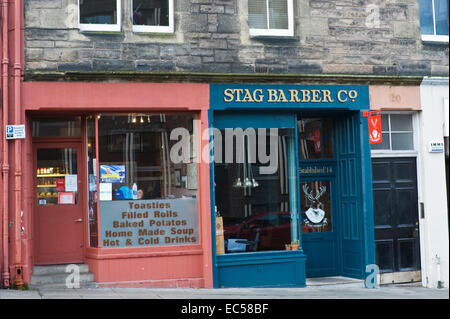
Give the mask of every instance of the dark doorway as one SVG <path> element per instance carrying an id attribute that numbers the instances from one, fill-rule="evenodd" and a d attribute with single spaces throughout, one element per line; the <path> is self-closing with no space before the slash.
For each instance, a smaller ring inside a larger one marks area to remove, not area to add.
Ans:
<path id="1" fill-rule="evenodd" d="M 372 158 L 373 186 L 374 212 L 375 238 L 376 261 L 381 273 L 410 272 L 420 270 L 419 226 L 418 219 L 417 171 L 416 157 L 403 157 L 401 158 Z"/>

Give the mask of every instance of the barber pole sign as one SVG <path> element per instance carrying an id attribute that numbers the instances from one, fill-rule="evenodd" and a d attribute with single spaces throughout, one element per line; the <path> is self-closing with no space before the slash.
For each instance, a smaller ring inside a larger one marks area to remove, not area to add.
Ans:
<path id="1" fill-rule="evenodd" d="M 381 121 L 381 116 L 378 111 L 371 112 L 367 111 L 364 111 L 363 114 L 364 117 L 368 117 L 368 122 L 369 140 L 369 144 L 373 144 L 382 143 Z"/>

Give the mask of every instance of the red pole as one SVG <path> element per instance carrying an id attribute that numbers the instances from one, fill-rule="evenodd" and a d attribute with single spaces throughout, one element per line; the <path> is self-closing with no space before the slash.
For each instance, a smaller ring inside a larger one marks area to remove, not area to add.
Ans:
<path id="1" fill-rule="evenodd" d="M 8 0 L 1 0 L 1 16 L 2 48 L 2 116 L 2 137 L 3 135 L 2 144 L 2 153 L 3 161 L 2 165 L 3 191 L 2 201 L 3 203 L 2 218 L 3 234 L 3 285 L 5 288 L 10 286 L 9 260 L 8 233 L 8 228 L 9 200 L 8 196 L 9 182 L 9 164 L 8 143 L 4 137 L 6 125 L 8 124 L 9 91 L 8 83 L 9 77 L 9 60 L 8 21 L 9 12 L 8 11 Z"/>

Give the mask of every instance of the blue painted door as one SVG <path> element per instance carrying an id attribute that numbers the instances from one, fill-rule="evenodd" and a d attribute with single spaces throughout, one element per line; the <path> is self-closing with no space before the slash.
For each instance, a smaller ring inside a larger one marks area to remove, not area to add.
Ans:
<path id="1" fill-rule="evenodd" d="M 306 264 L 306 277 L 334 276 L 339 273 L 339 249 L 338 236 L 340 224 L 336 202 L 336 161 L 334 125 L 332 118 L 322 117 L 305 117 L 299 116 L 298 122 L 299 164 L 300 185 L 299 190 L 302 239 L 304 252 L 307 257 Z"/>

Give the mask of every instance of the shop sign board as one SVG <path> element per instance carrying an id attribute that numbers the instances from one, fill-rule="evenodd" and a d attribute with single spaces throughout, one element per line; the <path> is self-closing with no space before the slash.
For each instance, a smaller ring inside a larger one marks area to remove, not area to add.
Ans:
<path id="1" fill-rule="evenodd" d="M 336 109 L 359 110 L 370 107 L 368 86 L 364 85 L 270 85 L 248 84 L 212 84 L 210 87 L 211 104 L 213 108 L 217 110 L 230 108 L 293 108 Z"/>
<path id="2" fill-rule="evenodd" d="M 100 201 L 100 222 L 101 240 L 100 244 L 102 248 L 155 246 L 199 244 L 198 217 L 198 208 L 197 199 L 193 198 L 179 198 L 181 199 L 158 200 L 136 200 Z"/>
<path id="3" fill-rule="evenodd" d="M 25 129 L 25 125 L 21 124 L 23 125 L 6 125 L 6 129 L 5 127 L 6 133 L 6 139 L 25 139 L 26 137 Z"/>

